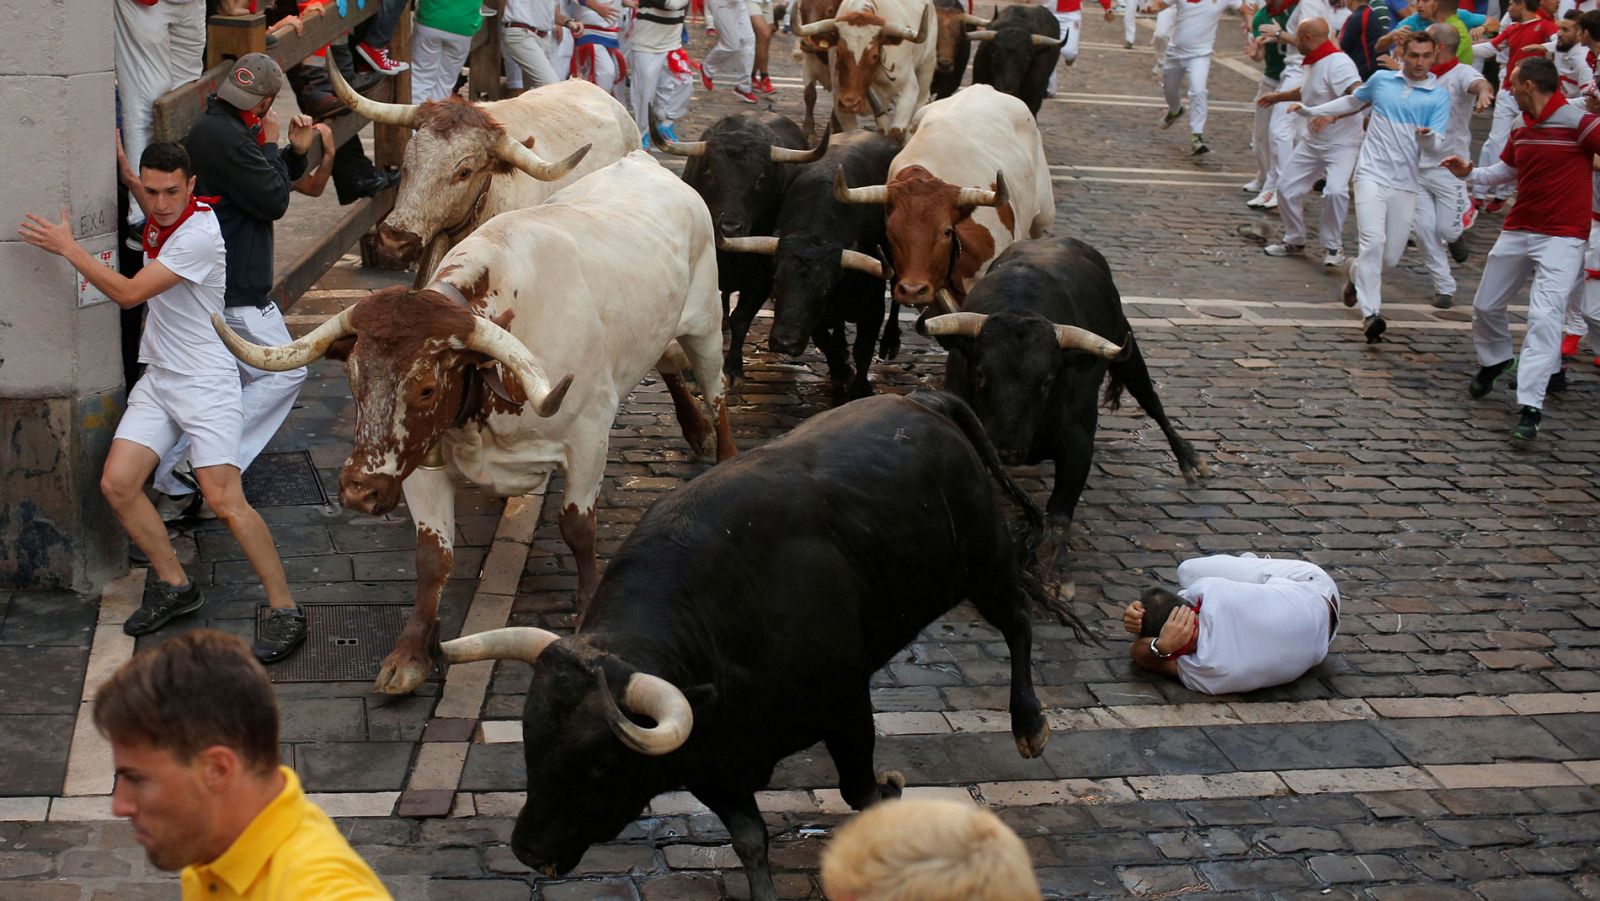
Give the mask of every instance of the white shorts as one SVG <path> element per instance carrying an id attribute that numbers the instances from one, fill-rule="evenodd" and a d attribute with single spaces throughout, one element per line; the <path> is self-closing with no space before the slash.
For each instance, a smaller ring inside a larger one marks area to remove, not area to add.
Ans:
<path id="1" fill-rule="evenodd" d="M 178 373 L 149 365 L 128 398 L 127 406 L 114 437 L 135 442 L 162 456 L 185 435 L 190 439 L 189 461 L 195 469 L 218 465 L 239 466 L 238 448 L 243 425 L 241 386 L 237 372 L 196 375 Z"/>
<path id="2" fill-rule="evenodd" d="M 772 0 L 746 0 L 746 5 L 749 13 L 752 18 L 765 18 L 769 23 L 773 21 L 773 4 Z"/>

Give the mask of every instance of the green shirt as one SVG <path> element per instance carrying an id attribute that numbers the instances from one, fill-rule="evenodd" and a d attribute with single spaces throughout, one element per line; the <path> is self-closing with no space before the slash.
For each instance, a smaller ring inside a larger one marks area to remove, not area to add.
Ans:
<path id="1" fill-rule="evenodd" d="M 483 20 L 478 10 L 483 6 L 481 0 L 418 0 L 417 18 L 420 23 L 436 29 L 459 35 L 470 36 L 475 35 Z"/>
<path id="2" fill-rule="evenodd" d="M 1264 77 L 1273 80 L 1278 80 L 1284 67 L 1285 48 L 1282 44 L 1274 42 L 1266 45 L 1264 52 Z M 1252 36 L 1260 37 L 1260 27 L 1270 21 L 1276 23 L 1281 29 L 1286 28 L 1289 16 L 1293 9 L 1292 4 L 1273 16 L 1268 4 L 1263 4 L 1254 15 L 1252 22 Z"/>

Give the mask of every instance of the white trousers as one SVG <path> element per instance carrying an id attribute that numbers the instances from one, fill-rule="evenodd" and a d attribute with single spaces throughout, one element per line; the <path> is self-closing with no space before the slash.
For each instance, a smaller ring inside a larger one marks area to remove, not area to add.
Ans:
<path id="1" fill-rule="evenodd" d="M 1272 108 L 1272 118 L 1269 126 L 1274 170 L 1274 181 L 1281 184 L 1284 177 L 1283 168 L 1292 155 L 1295 147 L 1307 134 L 1306 120 L 1295 114 L 1288 112 L 1286 103 L 1277 103 Z M 1285 68 L 1281 75 L 1279 91 L 1287 92 L 1299 88 L 1303 81 L 1304 71 L 1299 65 Z"/>
<path id="2" fill-rule="evenodd" d="M 1582 276 L 1585 241 L 1577 238 L 1556 237 L 1525 231 L 1502 231 L 1485 261 L 1482 277 L 1474 299 L 1473 338 L 1480 365 L 1486 366 L 1508 360 L 1514 355 L 1507 308 L 1512 297 L 1532 278 L 1528 304 L 1527 327 L 1517 372 L 1517 400 L 1519 405 L 1542 408 L 1548 379 L 1560 368 L 1560 343 L 1568 299 L 1575 281 Z"/>
<path id="3" fill-rule="evenodd" d="M 1377 315 L 1381 309 L 1381 280 L 1384 267 L 1396 265 L 1403 254 L 1411 228 L 1417 197 L 1415 191 L 1393 188 L 1368 179 L 1355 179 L 1354 184 L 1354 200 L 1359 238 L 1359 255 L 1350 268 L 1350 281 L 1354 284 L 1363 317 Z"/>
<path id="4" fill-rule="evenodd" d="M 472 37 L 459 35 L 418 23 L 414 25 L 412 41 L 412 103 L 419 103 L 445 99 L 455 93 L 455 84 L 471 50 Z"/>
<path id="5" fill-rule="evenodd" d="M 1282 180 L 1278 184 L 1279 204 L 1278 209 L 1285 227 L 1284 243 L 1303 246 L 1306 242 L 1306 228 L 1303 207 L 1304 198 L 1309 194 L 1318 178 L 1325 179 L 1319 223 L 1319 237 L 1324 248 L 1331 252 L 1342 248 L 1342 234 L 1350 203 L 1350 180 L 1360 149 L 1359 143 L 1326 147 L 1317 146 L 1309 141 L 1303 141 L 1297 146 L 1283 168 Z"/>
<path id="6" fill-rule="evenodd" d="M 512 75 L 517 75 L 518 86 L 533 89 L 562 80 L 551 61 L 554 42 L 549 38 L 543 38 L 524 28 L 508 28 L 504 28 L 502 40 L 502 56 L 512 64 L 506 67 L 509 84 Z"/>
<path id="7" fill-rule="evenodd" d="M 570 33 L 563 29 L 553 62 L 559 77 L 563 79 L 574 77 L 586 78 L 616 96 L 618 91 L 625 91 L 624 87 L 617 84 L 616 60 L 609 51 L 604 48 L 597 47 L 593 56 L 595 70 L 592 80 L 586 70 L 575 75 L 571 74 L 576 45 Z M 617 98 L 626 105 L 626 93 Z"/>
<path id="8" fill-rule="evenodd" d="M 1124 0 L 1123 7 L 1124 43 L 1132 44 L 1135 40 L 1137 32 L 1136 21 L 1138 3 L 1133 0 Z"/>
<path id="9" fill-rule="evenodd" d="M 1211 56 L 1177 59 L 1169 57 L 1163 63 L 1163 89 L 1169 111 L 1176 111 L 1181 107 L 1180 94 L 1184 78 L 1188 79 L 1189 122 L 1191 134 L 1204 134 L 1208 111 L 1207 102 L 1208 98 L 1207 85 L 1211 61 Z"/>
<path id="10" fill-rule="evenodd" d="M 630 108 L 636 122 L 642 133 L 648 133 L 650 106 L 655 106 L 661 119 L 668 120 L 665 110 L 672 98 L 671 87 L 677 82 L 666 69 L 667 52 L 629 50 L 628 63 L 630 79 Z"/>
<path id="11" fill-rule="evenodd" d="M 694 93 L 697 77 L 692 73 L 685 75 L 672 74 L 670 70 L 662 73 L 657 89 L 656 98 L 657 110 L 665 121 L 671 122 L 687 115 L 690 103 Z"/>
<path id="12" fill-rule="evenodd" d="M 1074 12 L 1054 12 L 1060 35 L 1064 40 L 1059 52 L 1060 58 L 1070 66 L 1078 57 L 1082 17 L 1082 10 Z M 1054 96 L 1057 91 L 1060 66 L 1059 65 L 1051 71 L 1047 86 L 1047 95 Z"/>
<path id="13" fill-rule="evenodd" d="M 1600 332 L 1600 222 L 1592 222 L 1584 257 L 1584 272 L 1576 281 L 1569 295 L 1566 319 L 1563 330 L 1565 334 L 1583 337 L 1589 333 L 1591 321 Z"/>
<path id="14" fill-rule="evenodd" d="M 149 7 L 129 0 L 117 0 L 111 4 L 114 16 L 114 62 L 121 113 L 122 142 L 130 163 L 136 170 L 150 138 L 153 103 L 163 94 L 201 76 L 206 35 L 204 2 L 175 2 L 165 0 Z M 140 222 L 144 217 L 137 203 L 130 203 L 128 222 Z"/>
<path id="15" fill-rule="evenodd" d="M 1436 294 L 1454 295 L 1456 285 L 1446 254 L 1445 245 L 1459 238 L 1463 230 L 1463 218 L 1470 205 L 1469 193 L 1465 182 L 1437 165 L 1419 169 L 1419 197 L 1413 224 L 1418 246 L 1430 275 Z"/>
<path id="16" fill-rule="evenodd" d="M 717 45 L 705 54 L 702 63 L 704 70 L 714 83 L 725 85 L 732 83 L 737 90 L 747 92 L 751 90 L 751 77 L 755 56 L 755 36 L 745 0 L 706 0 L 706 7 L 717 30 Z"/>
<path id="17" fill-rule="evenodd" d="M 242 385 L 241 398 L 243 425 L 238 442 L 238 464 L 241 471 L 246 470 L 280 428 L 292 409 L 307 375 L 305 367 L 276 373 L 257 369 L 240 362 L 238 366 Z M 224 319 L 244 340 L 261 345 L 272 346 L 289 344 L 292 340 L 276 304 L 270 303 L 263 307 L 235 306 L 225 308 Z M 154 485 L 160 492 L 171 495 L 186 495 L 190 489 L 172 477 L 172 469 L 188 457 L 189 439 L 186 435 L 163 456 L 155 472 Z"/>
<path id="18" fill-rule="evenodd" d="M 1277 189 L 1277 173 L 1273 164 L 1271 134 L 1272 107 L 1258 107 L 1254 109 L 1253 127 L 1251 147 L 1257 168 L 1256 180 L 1261 186 L 1261 191 L 1273 191 Z M 1269 93 L 1276 92 L 1279 88 L 1279 80 L 1262 77 L 1258 84 L 1257 99 Z"/>
<path id="19" fill-rule="evenodd" d="M 1512 94 L 1502 88 L 1497 92 L 1493 110 L 1493 117 L 1490 133 L 1481 146 L 1477 163 L 1477 167 L 1488 167 L 1498 162 L 1507 142 L 1508 136 L 1521 120 L 1522 114 Z M 1504 196 L 1504 189 L 1473 188 L 1471 194 L 1477 197 Z"/>
<path id="20" fill-rule="evenodd" d="M 1308 588 L 1323 600 L 1332 599 L 1336 607 L 1340 605 L 1340 597 L 1336 583 L 1328 573 L 1320 567 L 1308 561 L 1290 558 L 1277 559 L 1258 557 L 1251 552 L 1241 555 L 1218 554 L 1186 560 L 1179 564 L 1177 574 L 1180 591 L 1185 590 L 1201 579 L 1217 578 L 1240 583 L 1241 593 L 1250 593 L 1243 585 L 1261 585 L 1275 579 L 1306 583 Z M 1272 598 L 1263 596 L 1264 602 L 1272 602 Z"/>

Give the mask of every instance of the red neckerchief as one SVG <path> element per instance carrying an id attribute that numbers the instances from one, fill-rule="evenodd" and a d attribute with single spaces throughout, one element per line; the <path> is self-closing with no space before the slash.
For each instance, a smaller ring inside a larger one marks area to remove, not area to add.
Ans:
<path id="1" fill-rule="evenodd" d="M 1270 1 L 1268 4 L 1269 17 L 1274 18 L 1293 8 L 1297 5 L 1298 0 L 1287 0 L 1287 2 L 1275 3 Z"/>
<path id="2" fill-rule="evenodd" d="M 204 203 L 201 198 L 192 194 L 189 203 L 174 222 L 169 226 L 160 226 L 152 217 L 146 221 L 143 241 L 146 253 L 152 259 L 158 257 L 162 248 L 170 236 L 191 216 L 198 211 L 210 211 L 211 198 L 206 198 Z"/>
<path id="3" fill-rule="evenodd" d="M 1308 67 L 1320 60 L 1330 55 L 1340 52 L 1338 45 L 1329 40 L 1325 40 L 1324 42 L 1309 53 L 1304 56 L 1303 65 Z"/>
<path id="4" fill-rule="evenodd" d="M 261 119 L 253 113 L 249 111 L 240 111 L 239 114 L 241 119 L 247 126 L 258 145 L 265 146 L 265 138 L 264 133 L 261 129 Z"/>
<path id="5" fill-rule="evenodd" d="M 1530 127 L 1538 125 L 1550 117 L 1560 107 L 1566 105 L 1567 101 L 1561 93 L 1557 91 L 1550 99 L 1536 118 L 1525 113 L 1522 118 L 1525 124 Z"/>
<path id="6" fill-rule="evenodd" d="M 1455 67 L 1461 63 L 1457 57 L 1451 57 L 1447 62 L 1434 65 L 1430 68 L 1430 72 L 1437 77 L 1443 77 Z"/>

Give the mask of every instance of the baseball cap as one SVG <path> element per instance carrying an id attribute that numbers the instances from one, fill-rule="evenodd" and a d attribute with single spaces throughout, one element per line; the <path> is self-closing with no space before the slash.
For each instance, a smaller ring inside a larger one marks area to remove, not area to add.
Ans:
<path id="1" fill-rule="evenodd" d="M 253 108 L 266 98 L 275 96 L 283 85 L 283 73 L 279 64 L 264 53 L 249 53 L 239 58 L 217 89 L 216 96 L 242 111 Z"/>

